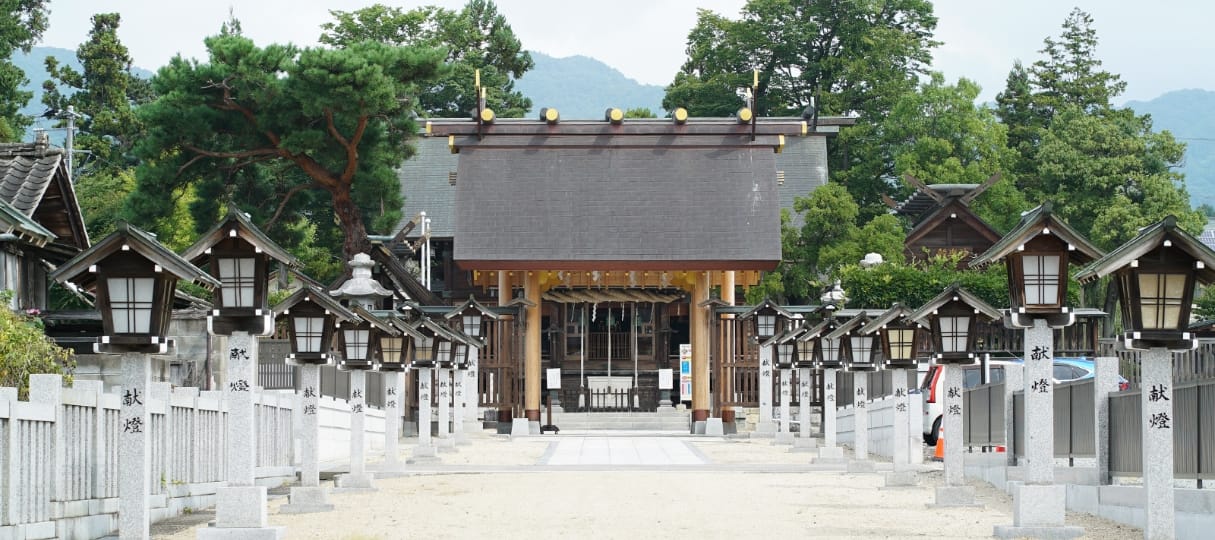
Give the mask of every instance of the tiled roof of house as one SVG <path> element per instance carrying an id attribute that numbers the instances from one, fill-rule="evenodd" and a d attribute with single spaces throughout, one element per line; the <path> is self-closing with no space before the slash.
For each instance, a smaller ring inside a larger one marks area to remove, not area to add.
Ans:
<path id="1" fill-rule="evenodd" d="M 69 251 L 86 249 L 90 244 L 72 184 L 66 169 L 63 149 L 49 146 L 43 136 L 35 143 L 0 144 L 0 201 L 54 234 L 54 244 L 60 244 Z"/>

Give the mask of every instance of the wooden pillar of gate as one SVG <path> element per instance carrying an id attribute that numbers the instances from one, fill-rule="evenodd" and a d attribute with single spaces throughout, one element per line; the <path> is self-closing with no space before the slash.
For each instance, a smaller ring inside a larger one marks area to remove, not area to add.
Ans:
<path id="1" fill-rule="evenodd" d="M 717 359 L 719 378 L 718 377 L 719 398 L 718 403 L 724 403 L 728 402 L 726 392 L 731 391 L 732 381 L 727 381 L 723 366 L 730 360 L 734 352 L 734 314 L 724 314 L 721 321 L 715 321 L 719 326 L 718 334 L 721 338 L 718 349 L 720 353 Z M 723 275 L 721 290 L 722 301 L 726 304 L 731 306 L 735 305 L 735 271 L 725 271 Z M 732 406 L 722 406 L 720 414 L 723 422 L 732 423 L 735 419 L 735 412 Z"/>
<path id="2" fill-rule="evenodd" d="M 513 365 L 517 358 L 515 351 L 515 329 L 517 325 L 514 315 L 504 315 L 500 320 L 496 328 L 495 336 L 498 341 L 495 353 L 498 367 L 494 380 L 498 403 L 498 421 L 509 424 L 512 420 L 515 406 L 518 402 L 518 398 L 512 390 L 517 376 L 513 369 L 508 371 L 504 366 Z M 513 292 L 510 273 L 506 271 L 497 271 L 498 289 L 498 304 L 503 307 L 513 300 Z M 487 380 L 482 373 L 478 375 L 479 384 Z"/>
<path id="3" fill-rule="evenodd" d="M 537 272 L 527 272 L 525 279 L 525 297 L 532 305 L 527 308 L 525 344 L 525 416 L 530 421 L 540 422 L 541 380 L 541 332 L 542 328 L 540 279 Z"/>
<path id="4" fill-rule="evenodd" d="M 701 304 L 709 299 L 710 280 L 707 272 L 697 272 L 690 301 L 690 339 L 692 343 L 692 418 L 694 422 L 708 420 L 710 407 L 710 386 L 709 353 L 710 343 L 709 334 L 708 307 Z"/>

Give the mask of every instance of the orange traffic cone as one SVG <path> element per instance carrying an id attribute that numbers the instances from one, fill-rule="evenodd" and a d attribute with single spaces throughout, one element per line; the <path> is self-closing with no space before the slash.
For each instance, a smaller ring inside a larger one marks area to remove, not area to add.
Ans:
<path id="1" fill-rule="evenodd" d="M 932 461 L 943 461 L 944 457 L 944 447 L 945 443 L 944 432 L 944 427 L 939 427 L 938 436 L 935 448 L 935 453 Z"/>

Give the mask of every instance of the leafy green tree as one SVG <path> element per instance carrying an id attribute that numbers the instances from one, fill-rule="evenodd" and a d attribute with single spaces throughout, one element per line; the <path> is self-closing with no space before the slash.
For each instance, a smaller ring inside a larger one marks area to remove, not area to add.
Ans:
<path id="1" fill-rule="evenodd" d="M 814 102 L 822 115 L 856 114 L 858 126 L 874 125 L 884 118 L 903 94 L 913 91 L 920 76 L 926 74 L 935 42 L 931 37 L 937 22 L 930 3 L 924 0 L 892 0 L 881 2 L 826 2 L 811 0 L 748 0 L 737 19 L 731 19 L 707 10 L 699 10 L 697 23 L 688 34 L 687 59 L 666 90 L 663 106 L 667 111 L 682 105 L 694 116 L 729 116 L 745 104 L 739 93 L 753 85 L 753 69 L 759 71 L 757 113 L 762 116 L 799 116 Z M 878 158 L 881 148 L 876 129 L 862 130 L 848 128 L 830 148 L 832 180 L 846 186 L 860 207 L 858 225 L 885 211 L 881 196 L 897 189 L 890 177 L 874 173 L 883 166 L 867 163 Z"/>
<path id="2" fill-rule="evenodd" d="M 481 83 L 486 89 L 486 104 L 500 117 L 522 117 L 531 107 L 531 101 L 514 89 L 514 82 L 534 66 L 534 62 L 492 0 L 469 0 L 459 12 L 429 5 L 407 11 L 379 4 L 353 11 L 330 11 L 336 21 L 323 24 L 320 42 L 337 47 L 348 47 L 367 40 L 393 45 L 447 49 L 445 61 L 451 68 L 448 72 L 430 82 L 417 97 L 419 110 L 433 117 L 468 117 L 476 107 L 477 97 L 474 87 L 476 70 L 480 70 Z"/>
<path id="3" fill-rule="evenodd" d="M 782 211 L 782 262 L 776 271 L 768 274 L 758 286 L 751 288 L 747 295 L 748 301 L 757 301 L 767 296 L 786 302 L 808 302 L 817 300 L 819 291 L 833 281 L 839 268 L 856 263 L 869 252 L 880 253 L 885 260 L 901 260 L 905 235 L 902 223 L 895 217 L 888 214 L 877 217 L 862 227 L 857 227 L 856 218 L 859 208 L 846 189 L 838 184 L 830 183 L 816 189 L 807 197 L 799 197 L 794 199 L 794 210 L 801 214 L 804 221 L 800 229 L 791 226 L 792 221 L 787 211 Z"/>
<path id="4" fill-rule="evenodd" d="M 1008 147 L 1006 129 L 989 109 L 974 104 L 981 90 L 978 85 L 964 78 L 953 84 L 946 84 L 942 74 L 935 73 L 915 91 L 906 93 L 897 100 L 889 114 L 878 122 L 859 125 L 850 129 L 857 137 L 872 142 L 873 155 L 836 176 L 845 180 L 876 178 L 894 184 L 906 174 L 930 184 L 978 184 L 999 173 L 1002 179 L 983 193 L 975 204 L 975 210 L 983 219 L 999 229 L 1008 230 L 1015 226 L 1020 212 L 1030 207 L 1016 190 L 1008 172 L 1017 157 Z"/>
<path id="5" fill-rule="evenodd" d="M 118 38 L 117 32 L 120 25 L 120 16 L 116 13 L 105 13 L 92 16 L 93 26 L 89 34 L 89 39 L 77 49 L 77 58 L 83 67 L 80 72 L 67 65 L 61 65 L 54 56 L 46 57 L 46 68 L 49 78 L 43 82 L 43 103 L 52 109 L 63 110 L 72 105 L 81 116 L 76 126 L 80 131 L 74 142 L 74 148 L 87 152 L 94 168 L 114 170 L 133 165 L 132 157 L 129 153 L 141 130 L 134 107 L 151 100 L 151 85 L 131 73 L 132 61 L 127 49 Z"/>
<path id="6" fill-rule="evenodd" d="M 28 399 L 29 375 L 42 373 L 67 374 L 70 382 L 71 371 L 75 368 L 75 360 L 71 351 L 60 347 L 45 336 L 42 324 L 36 312 L 18 313 L 14 312 L 7 307 L 11 299 L 12 291 L 0 291 L 0 387 L 18 387 L 19 399 Z"/>
<path id="7" fill-rule="evenodd" d="M 1150 118 L 1125 109 L 1088 113 L 1076 106 L 1068 106 L 1061 110 L 1044 135 L 1034 160 L 1046 195 L 1055 201 L 1057 211 L 1076 229 L 1103 248 L 1111 249 L 1133 238 L 1139 229 L 1171 214 L 1177 216 L 1182 227 L 1195 234 L 1200 233 L 1207 220 L 1202 213 L 1191 209 L 1182 174 L 1174 170 L 1184 155 L 1184 144 L 1177 142 L 1169 132 L 1153 132 Z"/>
<path id="8" fill-rule="evenodd" d="M 40 40 L 47 27 L 49 13 L 48 6 L 49 0 L 7 0 L 0 3 L 0 142 L 17 141 L 22 137 L 26 128 L 32 123 L 32 119 L 20 113 L 20 109 L 33 97 L 31 92 L 22 91 L 21 87 L 28 82 L 25 74 L 11 60 L 12 53 L 18 49 L 28 53 L 31 47 Z"/>
<path id="9" fill-rule="evenodd" d="M 854 308 L 885 308 L 896 302 L 914 309 L 935 297 L 945 288 L 956 282 L 995 307 L 1008 306 L 1007 276 L 1002 265 L 993 265 L 981 271 L 958 269 L 958 263 L 965 255 L 961 252 L 952 254 L 938 254 L 926 260 L 906 264 L 897 259 L 868 268 L 853 263 L 842 267 L 839 272 L 842 287 L 848 295 L 848 306 Z M 1076 292 L 1074 286 L 1069 292 Z"/>
<path id="10" fill-rule="evenodd" d="M 210 61 L 201 62 L 175 57 L 151 81 L 159 99 L 138 109 L 148 134 L 136 149 L 143 161 L 138 171 L 136 188 L 125 207 L 138 223 L 154 222 L 171 214 L 174 200 L 195 190 L 200 202 L 190 206 L 199 227 L 209 226 L 227 201 L 236 201 L 268 231 L 303 218 L 319 227 L 337 221 L 318 244 L 341 247 L 344 257 L 369 249 L 368 229 L 382 233 L 398 221 L 402 202 L 394 169 L 412 152 L 407 142 L 417 129 L 410 117 L 417 99 L 429 81 L 442 73 L 442 51 L 364 41 L 339 49 L 271 45 L 260 48 L 226 24 L 224 33 L 205 39 Z"/>
<path id="11" fill-rule="evenodd" d="M 656 114 L 648 108 L 644 107 L 640 107 L 638 108 L 633 108 L 627 109 L 624 113 L 624 117 L 627 118 L 648 119 L 657 118 Z"/>

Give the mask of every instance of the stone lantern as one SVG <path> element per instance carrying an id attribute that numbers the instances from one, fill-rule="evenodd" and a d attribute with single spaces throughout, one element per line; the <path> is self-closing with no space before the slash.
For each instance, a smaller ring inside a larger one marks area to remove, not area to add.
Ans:
<path id="1" fill-rule="evenodd" d="M 319 470 L 320 367 L 337 360 L 329 353 L 334 341 L 334 329 L 340 323 L 350 324 L 359 317 L 320 289 L 306 285 L 274 306 L 275 319 L 287 327 L 291 351 L 286 362 L 298 367 L 301 420 L 300 456 L 301 466 L 300 487 L 291 487 L 288 503 L 280 506 L 279 513 L 304 513 L 330 511 L 334 508 L 327 500 L 327 489 L 320 484 Z"/>
<path id="2" fill-rule="evenodd" d="M 960 366 L 973 363 L 975 358 L 974 347 L 977 323 L 984 320 L 997 320 L 1003 317 L 998 310 L 962 288 L 957 284 L 953 284 L 936 297 L 912 313 L 908 318 L 921 323 L 927 322 L 932 330 L 936 352 L 933 359 L 944 371 L 944 385 L 946 389 L 943 425 L 946 437 L 960 442 L 962 433 L 963 405 L 963 374 Z M 963 480 L 962 445 L 957 442 L 945 446 L 945 485 L 936 489 L 936 504 L 940 506 L 967 506 L 975 504 L 973 489 L 965 485 Z"/>
<path id="3" fill-rule="evenodd" d="M 867 473 L 874 472 L 874 464 L 868 460 L 868 407 L 869 403 L 868 386 L 868 372 L 876 370 L 878 366 L 873 359 L 875 336 L 858 332 L 868 319 L 864 311 L 840 324 L 832 331 L 823 335 L 820 339 L 825 357 L 834 352 L 845 370 L 852 373 L 852 389 L 854 440 L 853 444 L 855 459 L 849 461 L 847 470 L 852 473 Z"/>
<path id="4" fill-rule="evenodd" d="M 1118 337 L 1123 350 L 1140 350 L 1141 376 L 1140 386 L 1141 428 L 1146 524 L 1144 532 L 1146 538 L 1171 538 L 1175 535 L 1174 498 L 1174 440 L 1172 351 L 1193 350 L 1197 345 L 1196 338 L 1188 329 L 1195 285 L 1215 283 L 1215 252 L 1179 227 L 1175 217 L 1169 216 L 1163 220 L 1141 230 L 1138 236 L 1088 265 L 1075 276 L 1080 283 L 1088 283 L 1112 274 L 1119 293 L 1124 331 Z"/>
<path id="5" fill-rule="evenodd" d="M 150 354 L 166 354 L 172 345 L 167 335 L 177 280 L 186 280 L 212 290 L 221 286 L 218 281 L 163 246 L 149 234 L 126 223 L 120 223 L 114 233 L 60 266 L 49 277 L 61 283 L 70 282 L 81 289 L 94 291 L 102 320 L 103 334 L 94 347 L 95 353 L 122 354 L 123 392 L 119 420 L 121 428 L 117 444 L 121 447 L 119 485 L 119 530 L 122 537 L 148 537 L 150 529 L 149 499 L 150 485 L 149 468 L 151 453 L 149 436 L 152 430 L 147 407 L 148 391 L 151 377 Z"/>
<path id="6" fill-rule="evenodd" d="M 919 430 L 910 430 L 910 424 L 919 421 L 923 404 L 918 396 L 911 396 L 908 392 L 908 372 L 915 375 L 919 356 L 918 345 L 927 329 L 909 318 L 912 311 L 895 302 L 891 307 L 857 330 L 858 334 L 875 336 L 880 340 L 880 356 L 885 368 L 891 371 L 892 391 L 895 402 L 894 408 L 893 445 L 892 459 L 894 471 L 886 475 L 886 487 L 912 486 L 917 484 L 916 472 L 911 466 L 914 453 L 921 451 L 918 441 L 913 445 L 911 439 L 918 436 Z"/>
<path id="7" fill-rule="evenodd" d="M 457 373 L 457 390 L 463 394 L 463 405 L 457 404 L 457 421 L 478 422 L 480 417 L 480 402 L 479 345 L 469 349 L 467 370 Z M 467 301 L 448 312 L 445 317 L 452 320 L 459 318 L 463 333 L 481 342 L 491 337 L 485 326 L 496 328 L 495 323 L 502 318 L 499 313 L 470 297 Z M 462 415 L 459 410 L 463 409 Z"/>
<path id="8" fill-rule="evenodd" d="M 1004 262 L 1008 278 L 1010 309 L 1005 319 L 1005 327 L 1024 329 L 1024 362 L 1025 481 L 1014 488 L 1014 526 L 996 526 L 996 536 L 1020 537 L 1030 530 L 1053 529 L 1062 534 L 1078 536 L 1084 532 L 1080 527 L 1065 527 L 1065 491 L 1063 485 L 1054 485 L 1054 407 L 1053 368 L 1054 330 L 1074 324 L 1076 311 L 1067 305 L 1067 293 L 1070 280 L 1068 272 L 1070 264 L 1082 264 L 1099 258 L 1104 254 L 1052 212 L 1052 205 L 1048 202 L 1024 214 L 1016 227 L 985 252 L 971 262 L 971 267 L 982 267 L 1000 261 Z"/>
<path id="9" fill-rule="evenodd" d="M 751 320 L 755 343 L 759 344 L 759 421 L 755 432 L 761 436 L 773 436 L 777 431 L 777 425 L 774 420 L 773 409 L 774 364 L 773 353 L 774 342 L 771 338 L 784 331 L 786 324 L 796 316 L 777 304 L 768 297 L 746 312 L 739 316 L 740 320 Z"/>

